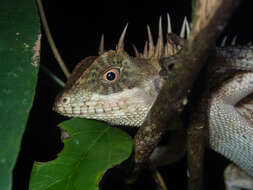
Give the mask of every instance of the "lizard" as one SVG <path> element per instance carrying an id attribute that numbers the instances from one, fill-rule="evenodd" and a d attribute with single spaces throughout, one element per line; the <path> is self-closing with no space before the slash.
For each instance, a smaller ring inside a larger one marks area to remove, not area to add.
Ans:
<path id="1" fill-rule="evenodd" d="M 99 56 L 87 57 L 78 64 L 73 71 L 62 92 L 57 96 L 54 107 L 55 111 L 63 115 L 71 117 L 80 117 L 105 121 L 113 125 L 122 125 L 138 127 L 142 125 L 148 113 L 156 99 L 163 84 L 164 80 L 160 73 L 161 69 L 160 60 L 165 57 L 169 57 L 179 53 L 183 46 L 182 39 L 169 37 L 172 34 L 169 16 L 168 19 L 168 33 L 167 42 L 163 44 L 161 29 L 161 19 L 159 25 L 159 35 L 157 45 L 154 44 L 150 29 L 148 26 L 148 42 L 146 42 L 143 53 L 140 53 L 135 47 L 135 58 L 124 51 L 124 38 L 126 33 L 127 25 L 124 29 L 115 50 L 104 51 L 104 38 L 102 35 L 99 51 Z M 208 133 L 208 143 L 211 148 L 231 160 L 246 172 L 249 176 L 253 176 L 253 151 L 251 129 L 253 126 L 252 114 L 253 96 L 249 96 L 253 90 L 253 73 L 251 73 L 253 61 L 253 46 L 233 46 L 229 47 L 216 47 L 216 54 L 222 58 L 222 64 L 215 68 L 213 74 L 218 77 L 211 77 L 211 90 L 205 98 L 209 101 L 204 115 L 207 121 Z M 181 32 L 186 29 L 189 34 L 189 24 L 184 22 Z M 234 182 L 230 183 L 226 181 L 228 188 L 233 189 Z M 234 170 L 242 172 L 238 167 Z M 231 176 L 231 172 L 227 172 L 227 176 Z M 235 186 L 241 185 L 239 181 Z"/>

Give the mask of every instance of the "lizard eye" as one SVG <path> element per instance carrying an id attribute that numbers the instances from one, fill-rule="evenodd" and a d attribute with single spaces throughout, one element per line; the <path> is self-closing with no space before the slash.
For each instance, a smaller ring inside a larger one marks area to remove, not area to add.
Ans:
<path id="1" fill-rule="evenodd" d="M 103 80 L 108 83 L 113 83 L 118 80 L 118 79 L 120 75 L 120 69 L 118 68 L 113 68 L 105 72 L 103 76 Z"/>

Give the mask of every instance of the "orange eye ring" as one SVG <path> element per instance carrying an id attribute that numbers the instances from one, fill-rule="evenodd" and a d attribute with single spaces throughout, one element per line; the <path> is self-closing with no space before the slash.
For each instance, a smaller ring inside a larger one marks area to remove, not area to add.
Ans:
<path id="1" fill-rule="evenodd" d="M 119 79 L 120 75 L 120 69 L 118 68 L 112 68 L 110 69 L 104 73 L 103 77 L 103 81 L 107 83 L 113 83 L 117 81 Z"/>

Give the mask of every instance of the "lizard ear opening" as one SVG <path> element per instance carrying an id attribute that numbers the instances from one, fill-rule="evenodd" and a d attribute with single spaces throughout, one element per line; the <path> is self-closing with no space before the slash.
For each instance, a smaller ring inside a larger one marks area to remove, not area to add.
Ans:
<path id="1" fill-rule="evenodd" d="M 114 83 L 119 79 L 120 75 L 120 69 L 118 68 L 112 68 L 110 69 L 103 74 L 103 82 L 110 84 Z"/>

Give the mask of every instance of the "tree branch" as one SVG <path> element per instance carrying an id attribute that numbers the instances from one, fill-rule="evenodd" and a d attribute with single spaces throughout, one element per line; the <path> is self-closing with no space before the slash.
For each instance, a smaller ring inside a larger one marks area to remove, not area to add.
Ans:
<path id="1" fill-rule="evenodd" d="M 57 62 L 62 70 L 66 77 L 67 78 L 69 78 L 70 74 L 70 73 L 67 68 L 60 54 L 57 49 L 51 34 L 46 18 L 43 7 L 41 0 L 36 0 L 37 4 L 41 19 L 43 27 L 44 30 L 49 44 L 55 57 L 57 61 Z"/>
<path id="2" fill-rule="evenodd" d="M 239 4 L 240 0 L 196 0 L 196 10 L 194 15 L 192 35 L 185 45 L 181 52 L 171 57 L 161 60 L 160 64 L 162 67 L 161 75 L 165 78 L 166 81 L 161 90 L 145 122 L 138 131 L 135 137 L 134 158 L 135 163 L 143 163 L 149 156 L 159 141 L 160 138 L 164 131 L 170 129 L 175 118 L 179 116 L 184 107 L 190 91 L 196 78 L 210 55 L 214 51 L 216 41 L 229 19 L 235 9 Z"/>

